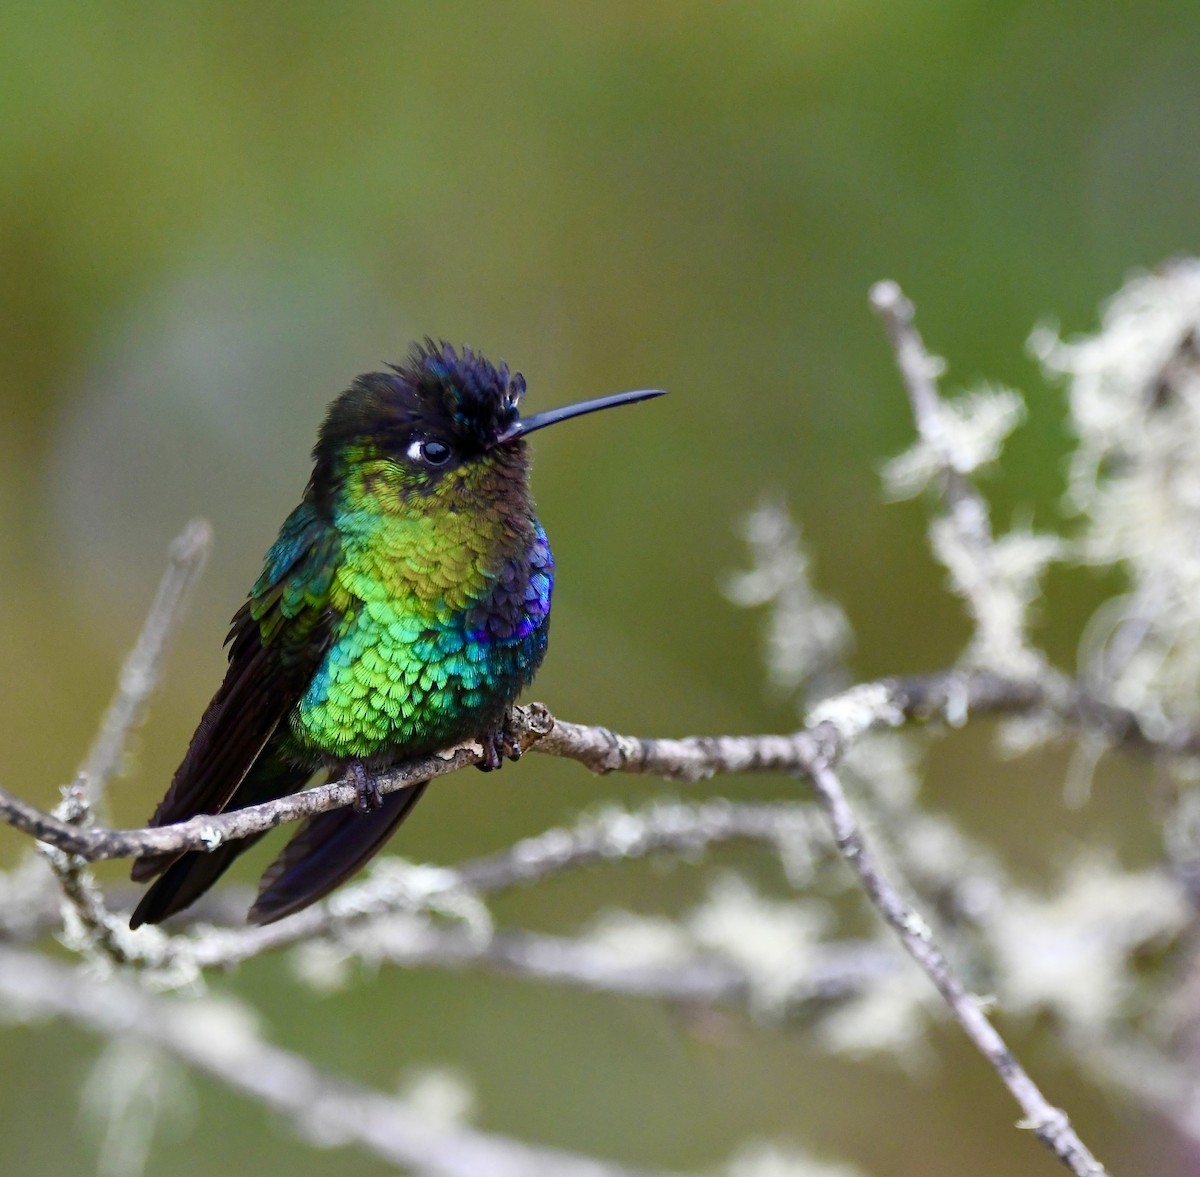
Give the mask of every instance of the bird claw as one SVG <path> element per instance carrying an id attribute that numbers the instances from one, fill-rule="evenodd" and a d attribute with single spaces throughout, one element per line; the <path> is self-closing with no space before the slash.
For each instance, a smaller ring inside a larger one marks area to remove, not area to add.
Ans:
<path id="1" fill-rule="evenodd" d="M 483 756 L 476 766 L 482 771 L 489 772 L 501 768 L 505 758 L 514 761 L 521 759 L 522 751 L 519 738 L 510 726 L 509 716 L 507 714 L 499 725 L 485 732 L 479 740 L 483 750 Z"/>
<path id="2" fill-rule="evenodd" d="M 374 778 L 369 778 L 361 761 L 352 761 L 350 768 L 355 781 L 357 795 L 354 808 L 361 814 L 368 814 L 382 807 L 383 803 L 383 797 Z"/>

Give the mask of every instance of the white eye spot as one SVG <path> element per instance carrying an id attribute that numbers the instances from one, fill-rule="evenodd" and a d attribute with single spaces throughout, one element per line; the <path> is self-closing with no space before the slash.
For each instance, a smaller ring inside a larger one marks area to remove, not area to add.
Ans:
<path id="1" fill-rule="evenodd" d="M 444 465 L 451 457 L 450 447 L 443 442 L 435 438 L 415 438 L 406 449 L 406 456 L 413 462 L 435 467 Z"/>

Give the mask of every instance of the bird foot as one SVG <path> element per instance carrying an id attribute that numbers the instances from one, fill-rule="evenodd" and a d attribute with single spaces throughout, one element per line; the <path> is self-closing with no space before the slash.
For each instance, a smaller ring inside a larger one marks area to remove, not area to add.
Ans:
<path id="1" fill-rule="evenodd" d="M 382 807 L 383 803 L 383 797 L 374 778 L 369 778 L 361 761 L 356 760 L 351 762 L 350 769 L 355 781 L 357 795 L 355 805 L 356 810 L 360 813 L 367 814 Z"/>
<path id="2" fill-rule="evenodd" d="M 482 771 L 489 772 L 500 768 L 506 758 L 515 761 L 520 759 L 522 751 L 518 735 L 511 726 L 511 712 L 507 712 L 499 725 L 486 731 L 479 739 L 483 749 L 483 756 L 476 766 Z"/>

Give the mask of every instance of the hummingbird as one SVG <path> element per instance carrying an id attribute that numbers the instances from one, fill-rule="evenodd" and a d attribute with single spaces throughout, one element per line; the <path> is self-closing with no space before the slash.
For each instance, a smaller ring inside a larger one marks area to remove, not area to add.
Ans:
<path id="1" fill-rule="evenodd" d="M 479 768 L 494 769 L 517 751 L 504 729 L 508 710 L 544 661 L 555 563 L 530 492 L 528 434 L 573 417 L 662 395 L 658 388 L 623 392 L 521 417 L 525 378 L 471 350 L 426 339 L 400 364 L 358 377 L 330 406 L 312 453 L 313 469 L 299 506 L 288 516 L 228 634 L 228 668 L 149 824 L 156 826 L 253 805 L 298 791 L 321 769 L 354 777 L 358 804 L 308 818 L 263 875 L 248 921 L 264 925 L 306 907 L 356 873 L 386 842 L 421 798 L 425 781 L 382 796 L 371 784 L 371 772 L 475 738 L 485 750 Z M 130 927 L 158 923 L 196 901 L 258 836 L 216 847 L 215 851 L 142 856 L 131 867 L 134 882 L 155 880 L 131 915 Z"/>

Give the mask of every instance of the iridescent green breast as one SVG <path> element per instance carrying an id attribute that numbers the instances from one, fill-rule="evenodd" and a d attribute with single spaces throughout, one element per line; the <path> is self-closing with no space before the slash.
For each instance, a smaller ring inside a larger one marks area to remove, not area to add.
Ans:
<path id="1" fill-rule="evenodd" d="M 376 762 L 428 752 L 484 732 L 532 679 L 545 653 L 554 566 L 543 528 L 532 517 L 498 529 L 494 518 L 399 516 L 348 510 L 337 519 L 344 552 L 329 595 L 336 618 L 329 650 L 289 719 L 295 752 L 335 761 L 358 759 Z"/>

